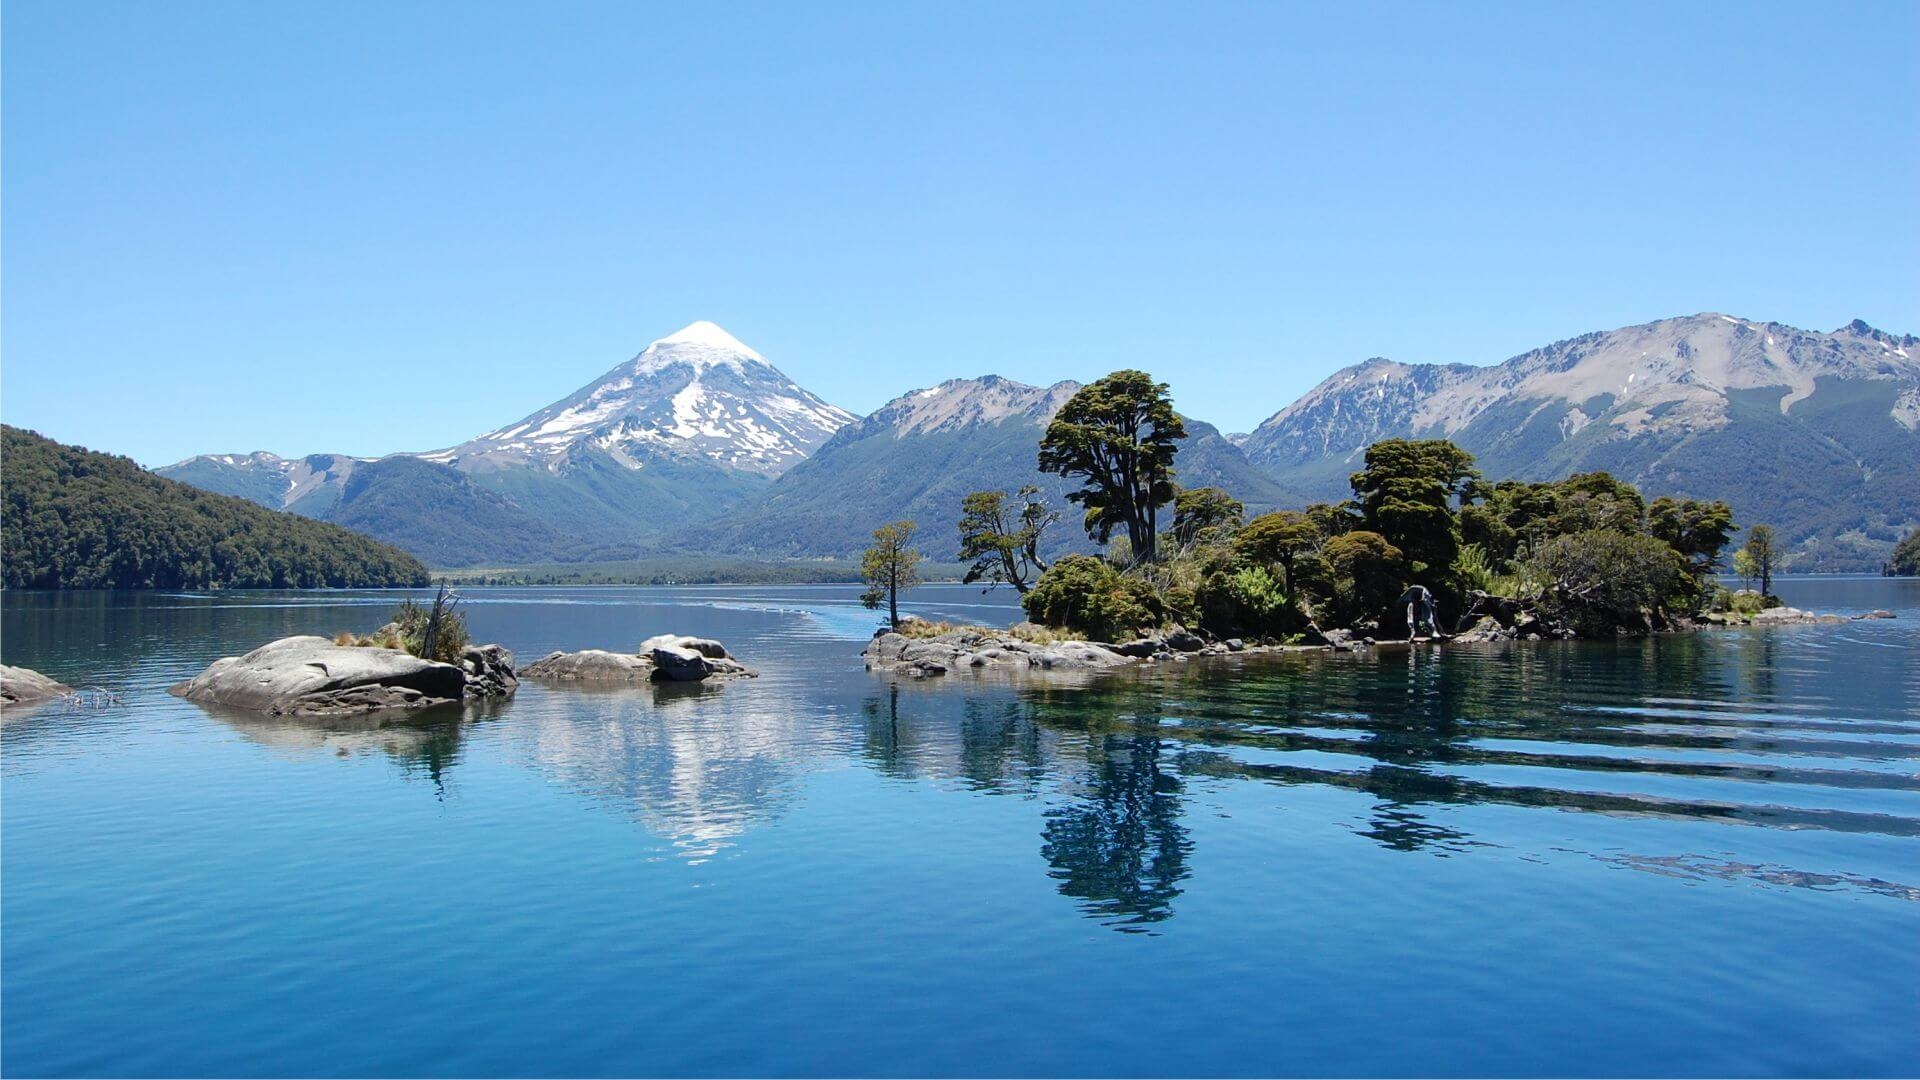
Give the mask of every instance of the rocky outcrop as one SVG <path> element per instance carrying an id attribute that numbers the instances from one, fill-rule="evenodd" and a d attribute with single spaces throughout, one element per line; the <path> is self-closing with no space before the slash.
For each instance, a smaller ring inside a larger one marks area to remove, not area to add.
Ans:
<path id="1" fill-rule="evenodd" d="M 496 644 L 467 649 L 458 665 L 425 660 L 399 650 L 338 645 L 322 637 L 304 636 L 281 639 L 244 655 L 217 660 L 198 676 L 170 688 L 172 693 L 190 700 L 282 716 L 330 716 L 455 704 L 470 698 L 497 698 L 511 695 L 517 686 L 510 652 Z"/>
<path id="2" fill-rule="evenodd" d="M 60 697 L 71 692 L 71 688 L 36 671 L 22 667 L 0 665 L 0 704 L 14 705 L 36 703 Z"/>
<path id="3" fill-rule="evenodd" d="M 929 638 L 916 638 L 885 631 L 871 640 L 863 653 L 868 669 L 915 677 L 942 675 L 951 671 L 992 669 L 1018 671 L 1043 670 L 1089 671 L 1122 666 L 1137 659 L 1100 642 L 1073 641 L 1039 644 L 1009 633 L 978 628 L 952 630 Z"/>
<path id="4" fill-rule="evenodd" d="M 650 682 L 655 670 L 650 660 L 637 655 L 590 649 L 571 653 L 556 651 L 520 671 L 521 676 L 533 680 L 564 682 L 573 681 L 601 683 Z"/>
<path id="5" fill-rule="evenodd" d="M 668 634 L 644 640 L 635 654 L 622 654 L 599 650 L 551 653 L 520 673 L 527 678 L 559 682 L 627 683 L 652 682 L 700 682 L 709 680 L 757 677 L 757 672 L 735 659 L 720 642 L 710 639 Z"/>
<path id="6" fill-rule="evenodd" d="M 514 656 L 510 651 L 498 644 L 468 647 L 463 653 L 460 665 L 468 678 L 464 696 L 471 698 L 498 698 L 511 696 L 517 690 L 518 680 L 513 666 Z"/>

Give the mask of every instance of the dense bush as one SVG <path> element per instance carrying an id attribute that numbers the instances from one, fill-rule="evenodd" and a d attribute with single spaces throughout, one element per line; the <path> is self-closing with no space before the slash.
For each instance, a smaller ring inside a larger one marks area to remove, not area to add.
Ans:
<path id="1" fill-rule="evenodd" d="M 0 549 L 4 554 L 4 584 L 10 588 L 286 588 L 420 586 L 428 581 L 427 569 L 411 555 L 338 526 L 268 509 L 239 498 L 217 495 L 148 473 L 129 460 L 55 442 L 9 425 L 0 432 Z"/>
<path id="2" fill-rule="evenodd" d="M 1021 601 L 1030 619 L 1041 625 L 1070 628 L 1091 638 L 1114 641 L 1131 638 L 1164 624 L 1168 608 L 1159 593 L 1142 577 L 1123 574 L 1104 560 L 1088 555 L 1068 555 L 1047 569 Z"/>
<path id="3" fill-rule="evenodd" d="M 1671 599 L 1685 588 L 1685 562 L 1669 545 L 1653 537 L 1606 530 L 1596 530 L 1557 537 L 1541 546 L 1529 561 L 1528 568 L 1547 584 L 1539 600 L 1548 617 L 1583 634 L 1603 634 L 1621 631 L 1644 631 L 1657 627 Z"/>

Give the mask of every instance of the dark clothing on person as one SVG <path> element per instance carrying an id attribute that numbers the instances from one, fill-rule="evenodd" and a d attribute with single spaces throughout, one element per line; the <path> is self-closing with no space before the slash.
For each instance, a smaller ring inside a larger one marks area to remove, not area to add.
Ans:
<path id="1" fill-rule="evenodd" d="M 1438 633 L 1436 609 L 1432 595 L 1425 586 L 1415 585 L 1407 589 L 1399 599 L 1398 603 L 1408 608 L 1409 637 L 1415 636 L 1417 629 L 1423 625 L 1431 628 L 1434 633 Z"/>

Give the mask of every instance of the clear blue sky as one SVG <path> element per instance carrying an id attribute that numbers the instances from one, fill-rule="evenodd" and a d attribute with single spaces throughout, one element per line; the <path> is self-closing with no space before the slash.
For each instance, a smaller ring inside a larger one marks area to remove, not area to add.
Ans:
<path id="1" fill-rule="evenodd" d="M 1857 316 L 1890 330 L 1920 332 L 1920 4 L 1277 5 L 146 3 L 8 2 L 4 9 L 4 324 L 0 411 L 7 421 L 158 465 L 204 450 L 377 453 L 447 446 L 561 397 L 685 322 L 715 319 L 822 397 L 858 412 L 946 377 L 994 372 L 1038 384 L 1137 365 L 1171 381 L 1183 412 L 1245 430 L 1340 366 L 1368 357 L 1486 363 L 1577 333 L 1710 309 L 1826 330 Z"/>

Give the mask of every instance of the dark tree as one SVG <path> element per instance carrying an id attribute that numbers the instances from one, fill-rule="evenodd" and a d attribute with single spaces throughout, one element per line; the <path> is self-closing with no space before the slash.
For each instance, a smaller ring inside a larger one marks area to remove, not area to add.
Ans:
<path id="1" fill-rule="evenodd" d="M 1667 543 L 1686 560 L 1690 577 L 1697 583 L 1705 583 L 1720 566 L 1720 554 L 1729 542 L 1734 526 L 1732 510 L 1725 502 L 1675 498 L 1662 495 L 1647 508 L 1648 533 Z"/>
<path id="2" fill-rule="evenodd" d="M 1445 440 L 1391 440 L 1375 443 L 1366 451 L 1366 468 L 1349 479 L 1365 529 L 1374 532 L 1405 554 L 1414 577 L 1436 587 L 1445 585 L 1459 552 L 1460 534 L 1453 507 L 1479 477 L 1470 454 Z"/>
<path id="3" fill-rule="evenodd" d="M 1763 596 L 1771 595 L 1771 579 L 1779 567 L 1780 557 L 1776 547 L 1773 528 L 1764 524 L 1757 524 L 1752 527 L 1743 549 L 1751 560 L 1754 572 L 1760 579 L 1760 591 Z"/>
<path id="4" fill-rule="evenodd" d="M 1158 509 L 1175 497 L 1173 462 L 1179 440 L 1187 437 L 1182 420 L 1173 410 L 1166 386 L 1140 371 L 1123 369 L 1079 390 L 1051 421 L 1040 444 L 1038 464 L 1041 471 L 1083 480 L 1083 486 L 1067 498 L 1085 508 L 1084 523 L 1088 536 L 1105 544 L 1116 529 L 1124 529 L 1135 561 L 1155 561 Z"/>
<path id="5" fill-rule="evenodd" d="M 1173 539 L 1179 544 L 1190 544 L 1205 531 L 1238 527 L 1243 521 L 1245 508 L 1243 503 L 1218 486 L 1177 490 L 1174 501 Z"/>
<path id="6" fill-rule="evenodd" d="M 967 583 L 1011 584 L 1022 595 L 1028 591 L 1034 578 L 1047 568 L 1039 552 L 1045 530 L 1059 521 L 1060 513 L 1047 505 L 1037 486 L 1031 484 L 1018 490 L 1019 509 L 1012 508 L 1004 491 L 982 491 L 965 496 L 958 528 L 961 544 L 959 559 L 971 563 L 962 580 Z"/>
<path id="7" fill-rule="evenodd" d="M 862 557 L 862 577 L 869 587 L 860 599 L 867 608 L 876 609 L 884 604 L 888 611 L 888 626 L 899 626 L 898 594 L 920 584 L 917 567 L 922 555 L 910 545 L 917 525 L 911 521 L 899 521 L 881 527 L 872 534 L 873 542 Z"/>

